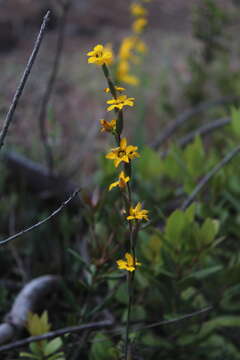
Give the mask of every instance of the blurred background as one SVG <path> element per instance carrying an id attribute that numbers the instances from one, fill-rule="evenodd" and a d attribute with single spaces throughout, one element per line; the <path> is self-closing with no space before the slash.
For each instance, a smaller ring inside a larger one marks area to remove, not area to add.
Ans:
<path id="1" fill-rule="evenodd" d="M 222 169 L 198 198 L 199 202 L 185 213 L 179 210 L 182 203 L 208 171 L 239 143 L 240 131 L 240 45 L 239 41 L 240 19 L 240 4 L 238 0 L 140 0 L 146 10 L 147 25 L 138 35 L 141 51 L 132 55 L 130 72 L 135 85 L 118 78 L 118 83 L 126 88 L 126 94 L 136 99 L 136 107 L 124 110 L 124 133 L 132 144 L 139 146 L 141 158 L 133 163 L 134 204 L 141 199 L 151 215 L 152 225 L 141 230 L 138 253 L 144 269 L 136 277 L 136 306 L 134 319 L 154 322 L 158 313 L 160 319 L 170 319 L 211 305 L 216 306 L 210 316 L 194 320 L 185 326 L 186 322 L 139 335 L 141 345 L 135 359 L 156 359 L 161 352 L 162 359 L 239 359 L 239 230 L 240 218 L 239 159 Z M 116 79 L 123 42 L 133 36 L 133 21 L 132 4 L 140 1 L 120 0 L 0 0 L 0 130 L 31 51 L 46 11 L 51 10 L 50 20 L 36 60 L 16 111 L 0 155 L 0 239 L 5 238 L 48 216 L 77 188 L 81 187 L 81 194 L 61 214 L 37 229 L 0 248 L 0 315 L 4 317 L 21 288 L 33 278 L 48 273 L 61 275 L 65 282 L 60 297 L 54 292 L 46 305 L 55 328 L 101 319 L 99 305 L 120 324 L 126 319 L 124 312 L 127 294 L 123 278 L 116 270 L 115 261 L 121 256 L 128 239 L 120 210 L 122 206 L 118 191 L 107 192 L 109 184 L 116 179 L 116 169 L 104 156 L 113 144 L 110 134 L 100 132 L 99 119 L 111 119 L 106 110 L 108 95 L 103 90 L 107 85 L 100 67 L 87 63 L 87 54 L 97 44 L 112 46 L 116 61 L 111 68 L 112 76 Z M 69 359 L 77 359 L 83 352 L 88 360 L 89 345 L 82 336 L 83 349 L 74 349 L 74 342 L 69 347 Z M 103 357 L 92 355 L 91 360 L 107 359 L 103 348 Z M 142 349 L 147 349 L 146 355 L 140 354 Z M 116 275 L 115 281 L 108 275 Z M 6 359 L 13 359 L 11 353 Z"/>
<path id="2" fill-rule="evenodd" d="M 93 144 L 97 147 L 100 140 L 102 148 L 103 137 L 98 134 L 98 120 L 105 117 L 102 88 L 106 85 L 100 71 L 87 64 L 86 53 L 97 43 L 111 43 L 116 53 L 123 39 L 131 34 L 131 24 L 133 20 L 129 9 L 131 2 L 126 0 L 113 2 L 106 0 L 72 0 L 68 14 L 64 31 L 64 43 L 59 70 L 48 107 L 48 134 L 55 156 L 65 162 L 56 161 L 59 170 L 78 166 L 80 154 L 79 146 L 86 148 L 85 153 L 89 151 L 88 144 L 93 145 L 92 139 L 99 139 Z M 203 76 L 201 54 L 206 43 L 197 33 L 196 27 L 201 27 L 202 34 L 206 29 L 200 3 L 189 0 L 180 1 L 176 0 L 168 1 L 159 0 L 146 3 L 148 14 L 148 24 L 142 38 L 147 45 L 148 50 L 141 62 L 141 66 L 136 65 L 134 70 L 141 79 L 139 87 L 129 86 L 129 96 L 137 96 L 137 104 L 139 111 L 142 131 L 138 132 L 140 142 L 145 141 L 151 143 L 156 135 L 160 131 L 160 127 L 189 105 L 209 98 L 209 93 L 214 92 L 211 96 L 216 97 L 216 92 L 205 81 L 207 76 Z M 32 159 L 44 162 L 44 152 L 39 140 L 38 118 L 42 100 L 53 65 L 62 13 L 61 1 L 12 0 L 0 2 L 0 59 L 1 69 L 0 84 L 2 89 L 0 100 L 0 112 L 3 117 L 7 110 L 19 78 L 24 68 L 43 17 L 47 10 L 51 9 L 51 20 L 36 62 L 17 111 L 8 138 L 8 146 L 18 146 Z M 217 5 L 226 16 L 230 16 L 230 24 L 217 14 L 217 22 L 224 23 L 221 34 L 213 32 L 219 29 L 208 29 L 210 40 L 224 42 L 231 54 L 235 44 L 228 44 L 228 36 L 237 34 L 236 3 L 229 1 L 218 1 Z M 95 159 L 92 152 L 90 162 L 80 165 L 86 167 L 81 174 L 85 172 Z M 128 126 L 126 131 L 131 131 L 134 137 L 134 127 Z M 234 59 L 231 55 L 231 66 L 237 66 Z M 213 53 L 216 46 L 209 43 Z M 130 119 L 134 116 L 129 112 Z M 146 127 L 143 132 L 144 123 Z"/>

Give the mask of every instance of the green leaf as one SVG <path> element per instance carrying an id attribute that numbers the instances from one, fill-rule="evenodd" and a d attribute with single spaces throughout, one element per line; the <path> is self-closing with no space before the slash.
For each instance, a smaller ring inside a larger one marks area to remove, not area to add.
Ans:
<path id="1" fill-rule="evenodd" d="M 214 266 L 201 270 L 200 270 L 191 274 L 183 280 L 190 278 L 194 278 L 198 280 L 201 280 L 206 278 L 211 275 L 212 275 L 221 270 L 222 270 L 222 266 L 220 265 L 216 265 L 218 266 Z"/>
<path id="2" fill-rule="evenodd" d="M 93 340 L 93 343 L 90 350 L 90 360 L 116 360 L 118 359 L 117 354 L 112 342 L 107 336 L 100 332 L 98 333 L 97 333 Z"/>
<path id="3" fill-rule="evenodd" d="M 202 166 L 206 163 L 204 162 L 205 154 L 202 142 L 200 136 L 197 136 L 192 144 L 188 145 L 184 152 L 184 157 L 189 174 L 195 179 L 199 176 L 204 172 L 204 166 Z"/>
<path id="4" fill-rule="evenodd" d="M 233 106 L 230 108 L 231 114 L 231 128 L 235 135 L 240 136 L 240 109 Z"/>
<path id="5" fill-rule="evenodd" d="M 65 357 L 63 352 L 58 352 L 58 353 L 51 356 L 46 359 L 48 360 L 65 360 Z"/>
<path id="6" fill-rule="evenodd" d="M 30 343 L 29 347 L 32 353 L 36 354 L 37 355 L 42 355 L 42 348 L 39 344 L 38 342 L 34 342 Z M 41 342 L 41 344 L 45 344 L 46 342 L 45 340 Z"/>
<path id="7" fill-rule="evenodd" d="M 54 353 L 58 350 L 59 350 L 62 345 L 62 341 L 60 337 L 58 337 L 52 340 L 53 341 L 48 342 L 44 349 L 44 355 L 47 356 L 48 356 Z"/>
<path id="8" fill-rule="evenodd" d="M 185 215 L 189 223 L 193 222 L 194 220 L 195 215 L 196 211 L 196 203 L 194 203 L 190 205 L 185 212 Z"/>
<path id="9" fill-rule="evenodd" d="M 222 317 L 218 317 L 203 324 L 202 328 L 199 334 L 198 333 L 198 338 L 202 338 L 207 336 L 214 331 L 221 328 L 226 327 L 240 327 L 240 316 L 220 316 Z"/>
<path id="10" fill-rule="evenodd" d="M 150 148 L 146 147 L 144 147 L 141 151 L 141 156 L 138 160 L 137 165 L 136 165 L 139 172 L 143 178 L 147 180 L 150 179 L 161 176 L 163 169 L 163 162 L 160 157 L 159 154 Z"/>
<path id="11" fill-rule="evenodd" d="M 41 360 L 41 356 L 38 356 L 30 353 L 22 352 L 20 353 L 20 357 L 25 357 L 33 359 L 38 359 L 39 360 L 40 359 Z"/>
<path id="12" fill-rule="evenodd" d="M 200 229 L 200 235 L 201 237 L 200 242 L 209 245 L 207 244 L 211 244 L 215 238 L 218 232 L 220 224 L 219 221 L 210 219 L 211 218 L 207 218 Z"/>
<path id="13" fill-rule="evenodd" d="M 164 164 L 163 173 L 167 175 L 174 180 L 178 179 L 178 181 L 180 181 L 184 179 L 186 175 L 185 176 L 186 171 L 186 167 L 182 158 L 182 154 L 181 150 L 177 148 L 174 144 L 171 148 L 164 161 Z"/>
<path id="14" fill-rule="evenodd" d="M 175 210 L 169 217 L 167 220 L 166 228 L 165 229 L 165 233 L 167 240 L 168 240 L 173 243 L 177 243 L 180 241 L 183 230 L 185 226 L 185 219 L 184 214 L 183 212 L 179 210 Z"/>
<path id="15" fill-rule="evenodd" d="M 127 285 L 126 283 L 122 283 L 118 288 L 115 295 L 116 300 L 121 303 L 127 305 L 128 303 L 128 292 Z"/>

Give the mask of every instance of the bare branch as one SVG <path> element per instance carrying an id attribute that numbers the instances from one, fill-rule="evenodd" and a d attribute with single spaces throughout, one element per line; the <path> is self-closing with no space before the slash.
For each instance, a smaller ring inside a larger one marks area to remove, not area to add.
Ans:
<path id="1" fill-rule="evenodd" d="M 37 228 L 53 218 L 61 212 L 74 198 L 78 195 L 81 190 L 82 189 L 78 189 L 74 191 L 67 200 L 63 202 L 60 206 L 47 217 L 44 219 L 36 223 L 29 227 L 24 229 L 17 233 L 5 239 L 0 241 L 0 246 L 5 244 Z"/>
<path id="2" fill-rule="evenodd" d="M 194 140 L 194 139 L 197 135 L 204 136 L 208 135 L 212 132 L 222 127 L 227 125 L 231 122 L 231 118 L 221 118 L 208 123 L 203 125 L 200 127 L 188 133 L 188 134 L 176 141 L 176 144 L 181 147 L 184 147 Z M 169 152 L 169 150 L 165 150 L 160 153 L 160 154 L 162 158 L 166 157 Z"/>
<path id="3" fill-rule="evenodd" d="M 218 129 L 229 124 L 231 121 L 231 119 L 229 118 L 223 118 L 215 120 L 203 125 L 197 129 L 190 132 L 185 136 L 181 138 L 177 141 L 177 144 L 182 147 L 183 147 L 190 143 L 197 135 L 201 135 L 205 136 Z"/>
<path id="4" fill-rule="evenodd" d="M 240 145 L 234 149 L 225 156 L 216 166 L 207 173 L 197 185 L 190 195 L 184 202 L 181 207 L 182 210 L 185 210 L 193 201 L 199 193 L 207 184 L 216 173 L 220 170 L 236 156 L 240 151 Z"/>
<path id="5" fill-rule="evenodd" d="M 135 329 L 131 332 L 139 331 L 156 327 L 163 325 L 166 325 L 174 323 L 185 320 L 186 319 L 191 318 L 198 315 L 208 312 L 214 308 L 211 306 L 205 308 L 192 313 L 181 316 L 178 318 L 174 318 L 169 320 L 165 320 L 157 322 L 141 327 Z"/>
<path id="6" fill-rule="evenodd" d="M 86 330 L 93 330 L 101 328 L 110 327 L 114 326 L 112 320 L 105 320 L 103 321 L 95 322 L 87 324 L 76 326 L 68 327 L 50 332 L 40 336 L 34 336 L 5 345 L 0 347 L 0 352 L 9 351 L 27 345 L 32 342 L 49 339 L 69 333 L 74 333 Z M 208 312 L 212 310 L 212 306 L 210 306 L 192 313 L 181 316 L 181 317 L 168 320 L 165 320 L 140 327 L 136 328 L 130 332 L 132 333 L 159 326 L 171 324 L 188 319 L 202 314 Z M 110 332 L 118 334 L 122 333 L 123 329 L 119 329 Z"/>
<path id="7" fill-rule="evenodd" d="M 239 101 L 240 99 L 239 97 L 235 96 L 229 96 L 227 97 L 223 97 L 223 98 L 207 102 L 200 103 L 199 105 L 193 108 L 189 109 L 185 111 L 179 116 L 163 130 L 158 138 L 150 145 L 153 149 L 157 150 L 176 130 L 192 117 L 195 115 L 197 115 L 202 112 L 207 110 L 212 107 L 217 106 L 225 105 L 232 102 Z"/>
<path id="8" fill-rule="evenodd" d="M 29 76 L 39 50 L 43 37 L 46 27 L 50 17 L 50 11 L 48 11 L 44 17 L 41 27 L 36 40 L 34 46 L 33 50 L 30 56 L 19 85 L 15 93 L 11 104 L 3 125 L 3 128 L 0 134 L 0 151 L 4 143 L 4 141 L 8 131 L 10 125 L 13 119 L 14 114 L 20 98 L 21 96 Z"/>
<path id="9" fill-rule="evenodd" d="M 106 327 L 110 327 L 113 325 L 112 321 L 108 320 L 104 320 L 102 321 L 96 322 L 85 324 L 84 324 L 77 326 L 68 327 L 49 332 L 43 335 L 39 336 L 35 336 L 29 337 L 26 339 L 20 340 L 6 345 L 0 346 L 0 352 L 12 350 L 29 344 L 33 342 L 50 339 L 66 334 L 80 332 L 86 330 L 94 330 L 101 329 Z"/>

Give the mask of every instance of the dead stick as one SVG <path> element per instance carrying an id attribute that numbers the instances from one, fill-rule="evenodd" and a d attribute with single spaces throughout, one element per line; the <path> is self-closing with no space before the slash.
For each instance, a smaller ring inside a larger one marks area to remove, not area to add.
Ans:
<path id="1" fill-rule="evenodd" d="M 20 98 L 24 89 L 26 83 L 29 76 L 39 50 L 47 24 L 49 20 L 50 15 L 50 11 L 48 11 L 44 17 L 41 27 L 36 40 L 34 46 L 33 50 L 30 56 L 19 85 L 15 93 L 11 104 L 8 112 L 5 119 L 4 123 L 3 128 L 0 134 L 0 151 L 4 143 L 4 141 L 8 131 L 10 125 L 13 119 L 14 114 Z"/>
<path id="2" fill-rule="evenodd" d="M 12 350 L 29 344 L 33 342 L 49 339 L 50 339 L 69 333 L 73 333 L 80 332 L 86 330 L 94 330 L 112 326 L 113 325 L 112 321 L 108 320 L 104 320 L 104 321 L 95 322 L 86 324 L 84 324 L 77 326 L 73 326 L 64 328 L 49 332 L 45 334 L 38 336 L 33 336 L 29 337 L 26 339 L 20 340 L 6 345 L 0 346 L 0 352 Z"/>
<path id="3" fill-rule="evenodd" d="M 0 240 L 0 246 L 5 244 L 33 230 L 37 228 L 53 218 L 61 212 L 73 199 L 77 196 L 80 191 L 80 189 L 78 189 L 74 191 L 67 200 L 63 202 L 60 206 L 47 217 L 40 221 L 27 228 L 26 228 L 15 234 L 3 240 Z"/>

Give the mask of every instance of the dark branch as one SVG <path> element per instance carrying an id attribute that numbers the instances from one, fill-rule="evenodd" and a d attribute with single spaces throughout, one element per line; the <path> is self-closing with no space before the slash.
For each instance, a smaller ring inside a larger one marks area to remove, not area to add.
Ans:
<path id="1" fill-rule="evenodd" d="M 108 320 L 104 320 L 106 321 L 92 322 L 94 323 L 84 324 L 77 326 L 68 327 L 49 332 L 45 334 L 38 336 L 33 336 L 29 337 L 26 339 L 20 340 L 6 345 L 0 346 L 0 352 L 8 351 L 21 347 L 25 346 L 33 342 L 50 339 L 69 333 L 73 333 L 80 332 L 86 330 L 95 330 L 107 327 L 111 327 L 113 325 L 112 321 Z"/>
<path id="2" fill-rule="evenodd" d="M 229 118 L 222 118 L 213 121 L 209 123 L 205 124 L 198 128 L 199 129 L 194 130 L 178 140 L 177 143 L 179 146 L 184 147 L 192 141 L 193 141 L 196 136 L 199 135 L 203 135 L 203 136 L 207 135 L 216 130 L 224 126 L 228 125 L 231 121 L 231 119 Z"/>
<path id="3" fill-rule="evenodd" d="M 9 127 L 13 119 L 14 114 L 23 91 L 29 76 L 39 50 L 43 37 L 46 27 L 50 17 L 50 11 L 48 11 L 45 16 L 42 23 L 41 27 L 36 40 L 34 46 L 33 50 L 30 56 L 19 85 L 16 91 L 8 112 L 5 119 L 4 123 L 3 128 L 0 134 L 0 150 L 4 144 L 5 137 L 6 137 Z"/>
<path id="4" fill-rule="evenodd" d="M 210 306 L 208 307 L 207 307 L 198 311 L 188 314 L 182 316 L 178 318 L 174 318 L 169 320 L 165 320 L 154 323 L 141 327 L 134 329 L 133 332 L 138 331 L 145 330 L 143 329 L 148 329 L 156 327 L 163 325 L 166 325 L 174 323 L 185 320 L 186 319 L 191 318 L 198 315 L 208 312 L 214 307 Z"/>
<path id="5" fill-rule="evenodd" d="M 181 207 L 182 210 L 185 210 L 193 201 L 199 193 L 207 184 L 216 173 L 220 170 L 237 155 L 240 151 L 240 146 L 238 146 L 226 155 L 214 168 L 207 173 L 197 185 L 188 198 L 186 199 Z"/>
<path id="6" fill-rule="evenodd" d="M 37 228 L 53 218 L 61 212 L 73 199 L 77 196 L 80 191 L 80 189 L 78 189 L 74 191 L 69 198 L 65 201 L 54 211 L 47 217 L 46 218 L 19 232 L 5 239 L 0 241 L 0 246 L 5 244 Z"/>
<path id="7" fill-rule="evenodd" d="M 97 322 L 76 326 L 68 327 L 50 332 L 40 336 L 34 336 L 5 345 L 0 347 L 0 352 L 9 351 L 17 348 L 22 347 L 34 342 L 42 340 L 51 339 L 69 333 L 74 333 L 86 330 L 93 330 L 106 327 L 111 327 L 114 323 L 110 320 L 103 321 Z M 140 327 L 136 328 L 132 331 L 132 333 L 159 326 L 171 324 L 191 318 L 210 311 L 212 309 L 212 305 L 208 307 L 192 313 L 181 316 L 181 317 L 168 320 L 165 320 Z M 124 330 L 122 329 L 120 330 L 112 331 L 112 333 L 115 332 L 118 334 Z"/>
<path id="8" fill-rule="evenodd" d="M 159 147 L 181 126 L 187 121 L 194 116 L 197 115 L 202 112 L 207 110 L 212 107 L 217 106 L 225 105 L 240 100 L 240 98 L 235 96 L 231 96 L 229 97 L 225 97 L 220 99 L 202 103 L 195 107 L 185 111 L 179 116 L 163 130 L 158 138 L 150 145 L 153 149 L 158 150 Z"/>
<path id="9" fill-rule="evenodd" d="M 185 136 L 181 138 L 176 142 L 178 146 L 182 147 L 182 148 L 189 144 L 197 135 L 204 136 L 208 135 L 212 132 L 222 127 L 227 125 L 231 122 L 231 118 L 221 118 L 223 119 L 218 119 L 211 122 L 203 125 L 197 129 L 190 132 Z M 160 153 L 160 154 L 162 158 L 166 157 L 169 151 L 170 150 L 165 150 Z"/>

